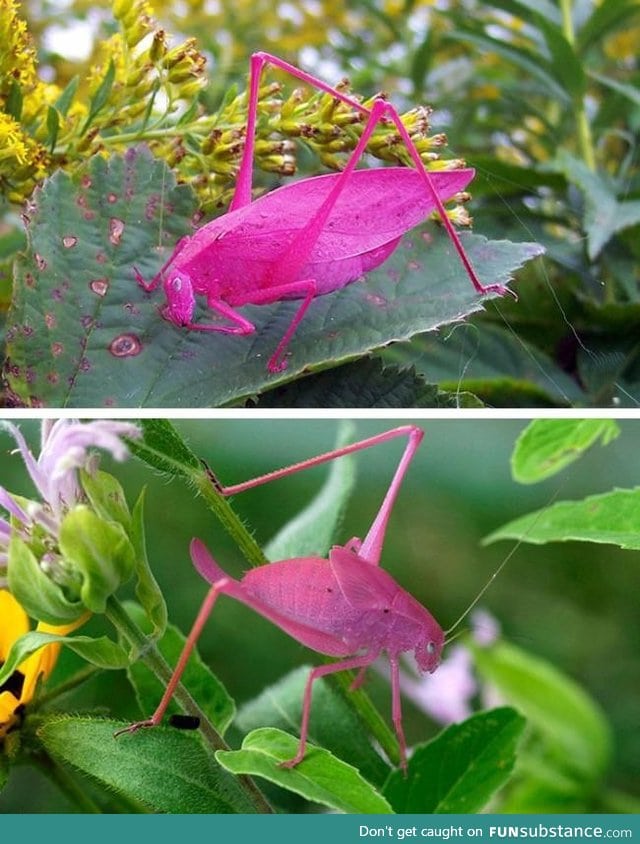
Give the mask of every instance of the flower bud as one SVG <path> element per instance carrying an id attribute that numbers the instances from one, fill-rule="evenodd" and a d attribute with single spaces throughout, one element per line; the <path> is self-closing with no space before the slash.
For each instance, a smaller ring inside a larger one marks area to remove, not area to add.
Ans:
<path id="1" fill-rule="evenodd" d="M 80 505 L 67 512 L 60 527 L 59 541 L 60 551 L 70 567 L 80 573 L 82 580 L 80 591 L 80 598 L 85 607 L 95 613 L 105 612 L 107 598 L 132 576 L 136 560 L 134 548 L 121 524 L 102 519 L 86 505 Z"/>

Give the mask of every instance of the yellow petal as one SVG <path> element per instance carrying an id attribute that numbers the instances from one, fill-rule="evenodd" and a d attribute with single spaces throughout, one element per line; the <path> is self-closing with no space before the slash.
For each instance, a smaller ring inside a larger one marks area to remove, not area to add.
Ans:
<path id="1" fill-rule="evenodd" d="M 54 643 L 45 646 L 30 656 L 21 664 L 20 669 L 25 674 L 25 679 L 20 702 L 26 702 L 32 699 L 35 693 L 38 679 L 41 675 L 44 681 L 52 672 L 60 652 L 61 644 Z M 39 622 L 36 629 L 40 632 L 50 633 L 63 636 L 76 629 L 88 620 L 91 613 L 87 612 L 74 622 L 64 625 L 52 625 L 45 622 Z"/>
<path id="2" fill-rule="evenodd" d="M 14 695 L 10 692 L 5 691 L 0 693 L 0 737 L 2 734 L 3 725 L 7 724 L 13 720 L 14 711 L 18 707 L 19 702 Z"/>
<path id="3" fill-rule="evenodd" d="M 14 641 L 29 631 L 29 624 L 27 616 L 20 604 L 15 599 L 12 594 L 5 590 L 0 590 L 0 661 L 5 661 L 7 656 Z"/>

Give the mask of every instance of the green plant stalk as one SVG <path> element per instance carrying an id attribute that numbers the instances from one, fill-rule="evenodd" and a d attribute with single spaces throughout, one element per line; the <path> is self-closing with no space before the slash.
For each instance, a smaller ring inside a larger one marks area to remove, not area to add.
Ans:
<path id="1" fill-rule="evenodd" d="M 574 100 L 574 112 L 578 137 L 578 143 L 582 159 L 590 170 L 595 171 L 596 165 L 593 141 L 591 130 L 584 104 L 584 97 Z M 572 47 L 575 45 L 575 34 L 572 16 L 572 0 L 560 0 L 562 19 L 562 27 L 563 35 Z"/>
<path id="2" fill-rule="evenodd" d="M 36 702 L 36 706 L 32 708 L 36 711 L 47 706 L 48 704 L 87 681 L 92 677 L 99 673 L 100 669 L 94 665 L 88 665 L 77 672 L 67 680 L 56 686 L 48 692 L 39 696 Z"/>
<path id="3" fill-rule="evenodd" d="M 249 564 L 254 567 L 265 565 L 268 561 L 261 548 L 233 508 L 229 500 L 222 495 L 216 490 L 211 475 L 207 470 L 202 472 L 194 472 L 191 479 L 198 491 L 203 497 L 216 517 L 236 544 Z"/>
<path id="4" fill-rule="evenodd" d="M 159 652 L 155 643 L 151 642 L 130 617 L 116 597 L 112 595 L 107 602 L 106 615 L 122 637 L 141 653 L 141 658 L 144 663 L 164 685 L 167 685 L 172 675 L 172 670 Z M 199 718 L 201 731 L 205 741 L 213 751 L 220 749 L 229 750 L 229 747 L 210 722 L 201 708 L 185 687 L 179 682 L 174 694 L 174 698 L 184 710 Z M 273 810 L 251 778 L 245 775 L 238 776 L 238 781 L 259 813 L 272 813 Z"/>
<path id="5" fill-rule="evenodd" d="M 397 767 L 400 763 L 400 750 L 397 738 L 375 706 L 366 692 L 362 688 L 350 692 L 350 688 L 356 676 L 352 670 L 335 674 L 327 679 L 335 684 L 360 717 L 366 724 L 369 730 L 387 756 L 391 763 Z M 327 663 L 332 662 L 328 658 Z"/>

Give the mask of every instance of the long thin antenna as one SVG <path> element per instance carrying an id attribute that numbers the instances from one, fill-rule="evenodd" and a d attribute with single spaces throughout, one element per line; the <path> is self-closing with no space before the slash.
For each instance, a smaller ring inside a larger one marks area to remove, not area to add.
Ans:
<path id="1" fill-rule="evenodd" d="M 558 497 L 564 486 L 564 482 L 558 488 L 549 500 L 546 506 L 540 510 L 526 532 L 513 547 L 473 600 L 451 627 L 445 631 L 445 644 L 448 644 L 453 640 L 447 637 L 455 630 L 475 607 L 487 591 L 494 581 L 499 575 L 541 518 Z"/>

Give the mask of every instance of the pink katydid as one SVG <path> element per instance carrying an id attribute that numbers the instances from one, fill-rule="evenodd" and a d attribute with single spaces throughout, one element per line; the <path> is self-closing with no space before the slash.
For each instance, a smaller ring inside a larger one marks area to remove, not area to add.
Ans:
<path id="1" fill-rule="evenodd" d="M 403 235 L 437 211 L 476 291 L 504 294 L 512 291 L 499 284 L 482 285 L 442 204 L 466 187 L 475 174 L 470 168 L 430 173 L 426 170 L 414 143 L 394 106 L 379 96 L 370 109 L 352 97 L 275 56 L 260 51 L 251 57 L 246 139 L 234 195 L 228 212 L 201 227 L 194 235 L 181 239 L 158 274 L 147 284 L 136 270 L 137 281 L 149 292 L 162 282 L 167 301 L 162 315 L 174 324 L 192 330 L 244 335 L 254 333 L 256 327 L 235 309 L 244 305 L 270 304 L 284 299 L 303 300 L 267 364 L 270 373 L 286 369 L 285 353 L 295 331 L 314 298 L 341 288 L 382 264 L 397 247 Z M 273 65 L 347 104 L 366 118 L 361 137 L 342 172 L 303 179 L 277 189 L 252 202 L 252 171 L 260 77 L 265 64 Z M 415 168 L 395 167 L 355 170 L 378 123 L 393 122 Z M 208 306 L 227 322 L 199 323 L 193 321 L 197 294 L 206 296 Z"/>
<path id="2" fill-rule="evenodd" d="M 360 450 L 400 437 L 408 437 L 407 444 L 379 510 L 364 540 L 353 538 L 343 546 L 332 547 L 328 559 L 312 556 L 280 561 L 249 570 L 238 582 L 221 569 L 200 540 L 194 539 L 191 544 L 191 556 L 196 569 L 211 585 L 197 616 L 171 679 L 155 712 L 149 719 L 133 724 L 121 732 L 133 732 L 142 727 L 152 727 L 160 723 L 194 647 L 219 595 L 227 595 L 247 605 L 311 649 L 340 660 L 311 669 L 305 688 L 299 747 L 294 758 L 281 764 L 292 768 L 304 759 L 308 730 L 313 682 L 319 677 L 349 669 L 360 669 L 351 689 L 361 685 L 367 667 L 386 650 L 391 665 L 392 717 L 399 743 L 401 764 L 406 770 L 406 744 L 402 724 L 398 660 L 402 652 L 413 651 L 420 671 L 433 672 L 438 667 L 446 635 L 430 613 L 379 566 L 388 521 L 406 472 L 424 435 L 419 427 L 408 425 L 393 429 L 233 486 L 215 485 L 221 494 L 229 496 Z M 489 582 L 448 633 L 456 628 L 488 587 Z"/>

